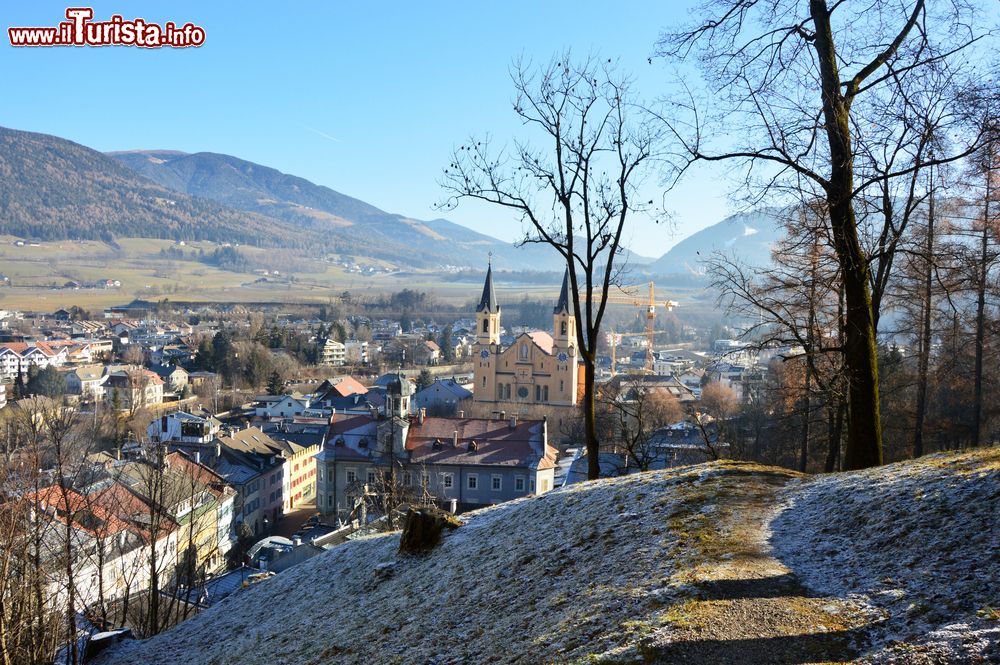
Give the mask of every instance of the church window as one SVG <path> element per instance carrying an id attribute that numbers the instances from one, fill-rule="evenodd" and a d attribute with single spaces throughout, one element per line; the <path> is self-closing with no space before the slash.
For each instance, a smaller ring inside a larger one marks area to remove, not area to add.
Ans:
<path id="1" fill-rule="evenodd" d="M 543 388 L 543 392 L 542 401 L 547 402 L 548 402 L 549 398 L 549 390 L 548 386 L 544 386 Z"/>
<path id="2" fill-rule="evenodd" d="M 528 360 L 528 346 L 523 342 L 520 346 L 520 356 L 521 360 Z"/>
<path id="3" fill-rule="evenodd" d="M 536 402 L 541 401 L 541 386 L 537 385 L 535 387 L 535 400 Z"/>
<path id="4" fill-rule="evenodd" d="M 483 323 L 483 328 L 482 332 L 484 333 L 488 333 L 489 331 L 489 320 L 484 318 Z"/>
<path id="5" fill-rule="evenodd" d="M 567 323 L 564 319 L 560 325 L 561 335 L 565 336 L 567 333 Z"/>

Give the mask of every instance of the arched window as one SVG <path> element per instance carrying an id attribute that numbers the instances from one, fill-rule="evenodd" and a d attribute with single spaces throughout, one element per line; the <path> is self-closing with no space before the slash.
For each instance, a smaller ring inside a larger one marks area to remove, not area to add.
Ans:
<path id="1" fill-rule="evenodd" d="M 528 359 L 528 349 L 527 344 L 523 343 L 520 346 L 520 360 L 524 360 Z"/>
<path id="2" fill-rule="evenodd" d="M 564 336 L 567 334 L 567 323 L 564 319 L 563 321 L 561 321 L 560 327 L 561 335 Z"/>
<path id="3" fill-rule="evenodd" d="M 510 399 L 511 397 L 511 384 L 506 384 L 505 387 L 505 399 Z"/>
<path id="4" fill-rule="evenodd" d="M 542 401 L 547 402 L 548 402 L 549 398 L 549 388 L 547 385 L 543 387 L 543 394 Z"/>
<path id="5" fill-rule="evenodd" d="M 488 333 L 489 331 L 489 320 L 484 318 L 483 323 L 483 328 L 482 332 L 484 333 Z"/>
<path id="6" fill-rule="evenodd" d="M 560 380 L 559 384 L 559 388 L 560 392 L 563 392 L 564 390 L 564 381 L 562 380 Z"/>

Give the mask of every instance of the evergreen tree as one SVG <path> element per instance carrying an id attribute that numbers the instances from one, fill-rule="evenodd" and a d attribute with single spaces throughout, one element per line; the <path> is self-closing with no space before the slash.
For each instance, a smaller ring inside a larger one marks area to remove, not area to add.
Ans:
<path id="1" fill-rule="evenodd" d="M 267 384 L 267 393 L 270 395 L 282 395 L 284 391 L 284 385 L 281 376 L 277 370 L 274 370 L 269 377 Z"/>
<path id="2" fill-rule="evenodd" d="M 425 368 L 421 370 L 416 382 L 417 390 L 421 390 L 428 387 L 433 384 L 434 378 L 428 369 Z"/>

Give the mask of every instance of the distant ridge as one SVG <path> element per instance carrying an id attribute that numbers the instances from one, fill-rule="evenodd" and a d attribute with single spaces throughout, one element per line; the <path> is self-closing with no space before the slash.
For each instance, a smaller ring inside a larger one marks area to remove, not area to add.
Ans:
<path id="1" fill-rule="evenodd" d="M 229 207 L 270 216 L 305 229 L 323 229 L 331 251 L 375 257 L 410 265 L 448 265 L 481 267 L 490 251 L 506 269 L 558 269 L 560 258 L 556 252 L 546 247 L 530 246 L 520 248 L 443 219 L 424 221 L 384 211 L 370 204 L 299 177 L 229 155 L 206 152 L 189 154 L 166 150 L 135 150 L 107 154 L 144 176 L 175 191 L 213 200 Z"/>
<path id="2" fill-rule="evenodd" d="M 757 210 L 735 214 L 684 239 L 658 259 L 642 268 L 651 274 L 668 275 L 683 275 L 703 276 L 705 271 L 704 262 L 712 257 L 713 253 L 721 251 L 738 257 L 742 261 L 755 266 L 768 266 L 771 262 L 771 250 L 773 245 L 785 235 L 782 226 L 782 208 L 765 208 Z"/>

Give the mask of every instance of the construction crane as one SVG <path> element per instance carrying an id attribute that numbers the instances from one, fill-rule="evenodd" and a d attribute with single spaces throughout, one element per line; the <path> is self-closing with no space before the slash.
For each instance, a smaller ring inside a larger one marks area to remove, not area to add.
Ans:
<path id="1" fill-rule="evenodd" d="M 647 332 L 642 332 L 640 333 L 608 333 L 610 339 L 611 371 L 611 376 L 614 377 L 617 373 L 617 347 L 623 338 L 630 337 L 647 337 Z"/>
<path id="2" fill-rule="evenodd" d="M 626 293 L 622 295 L 608 295 L 607 302 L 613 304 L 623 304 L 646 308 L 646 330 L 645 334 L 647 341 L 645 370 L 652 373 L 653 367 L 654 323 L 656 315 L 656 303 L 654 282 L 650 281 L 648 285 L 648 299 Z M 678 305 L 677 301 L 667 300 L 660 303 L 668 312 Z M 612 376 L 615 372 L 614 343 L 612 345 Z"/>

